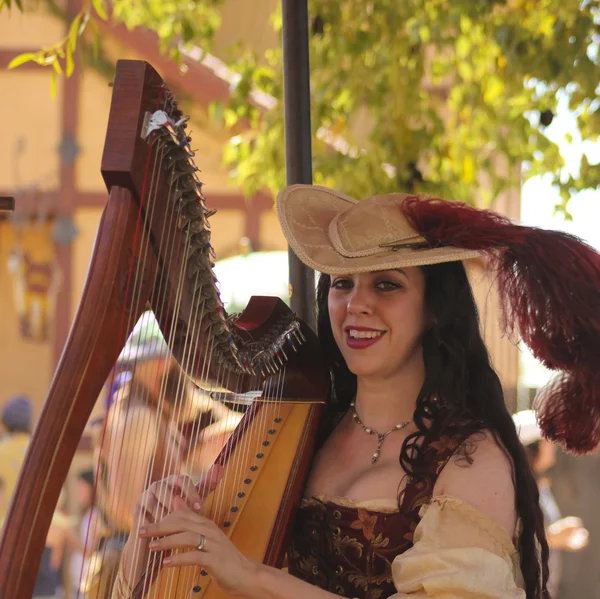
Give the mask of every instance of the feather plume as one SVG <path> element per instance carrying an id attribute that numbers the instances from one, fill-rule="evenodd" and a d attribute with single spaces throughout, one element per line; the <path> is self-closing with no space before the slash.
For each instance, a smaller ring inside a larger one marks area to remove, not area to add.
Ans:
<path id="1" fill-rule="evenodd" d="M 517 331 L 536 357 L 549 368 L 563 372 L 545 393 L 540 420 L 541 429 L 558 442 L 578 452 L 592 450 L 600 441 L 600 379 L 589 374 L 600 369 L 600 256 L 595 250 L 573 235 L 519 225 L 496 213 L 476 209 L 465 204 L 434 199 L 407 198 L 402 207 L 403 212 L 416 231 L 425 238 L 432 247 L 450 246 L 487 252 L 495 266 L 502 307 L 502 324 L 509 335 Z M 584 431 L 590 438 L 589 444 L 578 438 Z M 585 426 L 577 423 L 586 418 Z"/>

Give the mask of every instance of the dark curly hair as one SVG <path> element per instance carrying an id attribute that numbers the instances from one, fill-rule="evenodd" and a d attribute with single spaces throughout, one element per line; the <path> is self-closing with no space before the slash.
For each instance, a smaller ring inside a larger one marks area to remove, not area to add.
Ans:
<path id="1" fill-rule="evenodd" d="M 487 349 L 481 336 L 477 309 L 465 269 L 461 261 L 421 267 L 425 278 L 425 306 L 435 325 L 424 332 L 422 340 L 426 379 L 418 396 L 414 419 L 418 431 L 406 437 L 398 460 L 409 477 L 418 477 L 425 472 L 425 457 L 420 448 L 424 440 L 438 438 L 445 434 L 460 435 L 463 440 L 487 429 L 511 459 L 517 512 L 522 524 L 519 540 L 520 563 L 527 599 L 548 599 L 548 550 L 537 486 L 511 416 L 506 407 L 500 380 L 491 365 Z M 317 291 L 317 321 L 319 337 L 330 362 L 332 389 L 329 409 L 331 417 L 347 410 L 357 388 L 356 376 L 350 372 L 333 337 L 327 304 L 331 280 L 329 275 L 320 275 Z M 462 446 L 466 459 L 470 462 L 468 446 Z"/>

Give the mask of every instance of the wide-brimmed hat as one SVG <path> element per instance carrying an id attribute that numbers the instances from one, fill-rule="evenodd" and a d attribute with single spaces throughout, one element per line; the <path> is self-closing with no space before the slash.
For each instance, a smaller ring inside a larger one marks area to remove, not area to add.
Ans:
<path id="1" fill-rule="evenodd" d="M 600 442 L 600 288 L 600 254 L 575 236 L 566 233 L 521 225 L 491 211 L 437 198 L 400 193 L 374 196 L 360 201 L 323 187 L 307 185 L 294 185 L 281 190 L 277 199 L 277 212 L 285 237 L 298 258 L 308 266 L 326 274 L 353 274 L 412 266 L 423 266 L 484 256 L 495 275 L 502 312 L 502 324 L 508 334 L 518 333 L 537 359 L 558 375 L 540 392 L 535 406 L 543 435 L 576 453 L 591 452 Z"/>
<path id="2" fill-rule="evenodd" d="M 141 315 L 130 335 L 118 358 L 118 363 L 125 364 L 160 358 L 165 358 L 171 355 L 167 344 L 163 336 L 158 323 L 152 311 L 148 310 Z"/>
<path id="3" fill-rule="evenodd" d="M 399 193 L 379 195 L 360 201 L 325 187 L 303 185 L 293 185 L 280 192 L 277 199 L 277 209 L 282 228 L 289 244 L 300 259 L 308 266 L 326 274 L 348 274 L 431 264 L 480 257 L 482 252 L 448 246 L 444 247 L 431 247 L 425 238 L 415 230 L 402 211 L 402 206 L 406 200 L 415 196 Z"/>

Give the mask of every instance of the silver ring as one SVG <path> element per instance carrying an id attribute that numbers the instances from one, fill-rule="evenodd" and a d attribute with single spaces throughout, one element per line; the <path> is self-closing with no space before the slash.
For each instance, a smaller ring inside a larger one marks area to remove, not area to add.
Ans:
<path id="1" fill-rule="evenodd" d="M 205 535 L 200 534 L 200 541 L 196 548 L 199 551 L 204 551 L 204 550 L 206 543 L 207 540 L 205 536 Z"/>

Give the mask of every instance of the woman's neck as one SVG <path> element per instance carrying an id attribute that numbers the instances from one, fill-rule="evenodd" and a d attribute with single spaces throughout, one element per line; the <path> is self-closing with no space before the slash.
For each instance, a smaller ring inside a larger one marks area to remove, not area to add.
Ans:
<path id="1" fill-rule="evenodd" d="M 390 379 L 374 379 L 363 377 L 358 377 L 357 384 L 357 393 L 355 401 L 355 408 L 362 422 L 367 426 L 381 432 L 389 429 L 402 422 L 412 420 L 416 407 L 416 401 L 424 381 L 424 373 L 414 369 L 400 372 Z"/>

